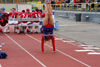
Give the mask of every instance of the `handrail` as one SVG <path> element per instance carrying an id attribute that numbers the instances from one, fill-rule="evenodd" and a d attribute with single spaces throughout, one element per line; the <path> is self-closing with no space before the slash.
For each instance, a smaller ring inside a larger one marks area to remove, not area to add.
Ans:
<path id="1" fill-rule="evenodd" d="M 97 10 L 100 9 L 100 5 L 99 7 L 100 3 L 64 3 L 62 4 L 52 4 L 53 10 L 66 10 L 79 11 L 90 11 L 90 12 L 94 9 L 95 12 L 99 11 Z M 44 4 L 40 4 L 38 5 L 43 7 Z M 94 8 L 93 6 L 94 4 Z"/>

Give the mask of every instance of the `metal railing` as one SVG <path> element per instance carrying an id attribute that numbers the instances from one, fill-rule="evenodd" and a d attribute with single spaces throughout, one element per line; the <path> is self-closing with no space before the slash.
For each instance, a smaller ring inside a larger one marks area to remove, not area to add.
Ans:
<path id="1" fill-rule="evenodd" d="M 69 3 L 65 3 L 63 4 L 52 4 L 53 11 L 54 10 L 60 10 L 73 11 L 80 11 L 93 12 L 100 12 L 100 3 L 75 3 L 71 4 Z M 42 8 L 40 9 L 45 9 L 45 4 L 40 4 L 38 6 Z"/>
<path id="2" fill-rule="evenodd" d="M 62 4 L 52 4 L 52 5 L 53 10 L 57 10 L 70 11 L 79 11 L 92 12 L 100 12 L 100 3 L 71 3 L 73 4 L 69 3 L 64 3 Z M 36 7 L 40 9 L 45 9 L 45 4 L 32 4 L 33 9 L 35 7 Z M 8 9 L 8 8 L 10 9 L 12 8 L 6 7 L 8 6 L 4 6 L 6 5 L 4 4 L 0 4 L 0 7 L 4 7 Z M 12 5 L 13 7 L 14 4 L 5 4 L 7 5 L 11 6 Z M 15 9 L 16 7 L 16 6 L 19 4 L 15 4 Z"/>

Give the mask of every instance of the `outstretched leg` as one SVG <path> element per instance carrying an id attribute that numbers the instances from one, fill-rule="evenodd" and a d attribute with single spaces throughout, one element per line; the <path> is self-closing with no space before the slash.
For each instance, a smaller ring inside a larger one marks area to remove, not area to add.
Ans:
<path id="1" fill-rule="evenodd" d="M 53 51 L 57 50 L 55 48 L 55 37 L 53 35 L 52 41 Z"/>
<path id="2" fill-rule="evenodd" d="M 54 20 L 52 14 L 52 8 L 50 2 L 48 5 L 49 11 L 48 9 L 49 20 L 49 24 L 53 25 L 54 27 Z"/>
<path id="3" fill-rule="evenodd" d="M 41 45 L 42 52 L 44 52 L 44 38 L 42 34 Z"/>
<path id="4" fill-rule="evenodd" d="M 52 8 L 50 3 L 46 3 L 45 10 L 45 14 L 46 12 L 45 18 L 43 24 L 43 26 L 46 26 L 49 22 L 50 25 L 54 25 L 54 20 L 52 16 Z"/>
<path id="5" fill-rule="evenodd" d="M 49 19 L 48 14 L 48 7 L 47 9 L 48 5 L 49 4 L 46 4 L 45 9 L 45 17 L 43 22 L 43 26 L 46 26 L 48 23 L 48 17 Z"/>

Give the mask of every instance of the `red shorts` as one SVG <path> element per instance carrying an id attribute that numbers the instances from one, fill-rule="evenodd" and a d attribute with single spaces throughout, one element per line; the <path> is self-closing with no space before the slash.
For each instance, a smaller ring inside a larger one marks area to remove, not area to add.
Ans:
<path id="1" fill-rule="evenodd" d="M 50 28 L 54 26 L 49 24 L 44 27 Z"/>

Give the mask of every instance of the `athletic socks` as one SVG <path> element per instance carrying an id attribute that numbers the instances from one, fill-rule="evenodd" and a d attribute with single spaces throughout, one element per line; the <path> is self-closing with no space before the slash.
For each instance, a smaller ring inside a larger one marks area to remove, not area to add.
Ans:
<path id="1" fill-rule="evenodd" d="M 39 32 L 39 27 L 38 27 L 34 29 L 37 31 L 35 32 Z"/>
<path id="2" fill-rule="evenodd" d="M 32 34 L 32 29 L 30 29 L 29 30 Z"/>

